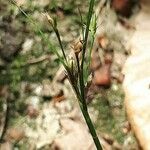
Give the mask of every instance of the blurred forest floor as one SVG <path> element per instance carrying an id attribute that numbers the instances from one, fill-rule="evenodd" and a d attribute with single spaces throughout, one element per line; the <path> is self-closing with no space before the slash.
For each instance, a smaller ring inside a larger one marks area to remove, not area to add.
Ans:
<path id="1" fill-rule="evenodd" d="M 70 86 L 62 71 L 60 63 L 57 58 L 51 51 L 47 45 L 42 39 L 37 31 L 25 16 L 19 11 L 17 7 L 7 1 L 0 1 L 0 88 L 0 135 L 6 128 L 0 149 L 4 150 L 15 149 L 15 150 L 38 149 L 46 150 L 49 149 L 65 149 L 61 141 L 68 144 L 74 142 L 74 138 L 61 138 L 67 136 L 68 132 L 73 129 L 72 135 L 82 136 L 82 130 L 85 129 L 85 124 Z M 116 13 L 107 7 L 98 21 L 98 34 L 96 39 L 98 50 L 92 58 L 92 69 L 94 73 L 94 84 L 89 89 L 89 111 L 96 127 L 96 129 L 101 138 L 106 149 L 118 149 L 133 150 L 139 149 L 126 117 L 124 105 L 124 94 L 122 88 L 123 75 L 121 73 L 122 67 L 126 59 L 128 52 L 123 45 L 127 39 L 125 35 L 128 34 L 129 26 L 123 22 L 125 20 L 120 20 Z M 53 16 L 56 16 L 64 45 L 67 53 L 70 54 L 70 47 L 74 40 L 80 37 L 81 30 L 81 26 L 78 9 L 79 7 L 84 19 L 88 9 L 88 1 L 74 0 L 69 0 L 65 1 L 61 0 L 35 0 L 31 1 L 21 0 L 17 0 L 18 5 L 22 5 L 23 10 L 33 18 L 41 29 L 49 39 L 53 46 L 59 50 L 59 46 L 54 33 L 42 14 L 43 12 L 47 12 Z M 111 61 L 111 67 L 108 67 L 106 61 Z M 89 143 L 83 137 L 83 143 Z M 100 1 L 96 1 L 97 6 Z M 99 69 L 95 68 L 95 65 L 99 67 Z M 79 142 L 80 146 L 80 139 L 76 144 Z"/>

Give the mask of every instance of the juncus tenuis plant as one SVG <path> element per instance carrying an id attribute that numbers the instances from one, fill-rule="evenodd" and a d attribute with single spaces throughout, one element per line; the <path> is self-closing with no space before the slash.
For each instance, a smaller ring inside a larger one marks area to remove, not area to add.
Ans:
<path id="1" fill-rule="evenodd" d="M 19 9 L 29 20 L 39 32 L 43 40 L 45 40 L 53 53 L 56 54 L 59 60 L 62 64 L 63 65 L 67 75 L 69 81 L 73 89 L 79 104 L 81 110 L 92 137 L 94 142 L 97 149 L 98 150 L 102 150 L 102 147 L 99 140 L 97 135 L 93 124 L 89 115 L 86 100 L 86 89 L 85 91 L 88 82 L 88 78 L 90 74 L 90 69 L 91 53 L 93 46 L 96 30 L 97 27 L 96 22 L 96 17 L 93 12 L 93 11 L 95 0 L 90 0 L 89 5 L 89 9 L 87 15 L 86 25 L 83 27 L 82 25 L 82 38 L 81 38 L 76 42 L 71 47 L 74 53 L 74 55 L 73 59 L 68 59 L 65 52 L 61 39 L 57 25 L 57 21 L 49 16 L 48 13 L 44 13 L 49 23 L 56 35 L 60 48 L 63 57 L 61 57 L 61 56 L 57 50 L 53 47 L 45 35 L 40 29 L 36 23 L 32 20 L 30 16 L 25 13 L 22 8 L 18 7 L 15 1 L 11 0 Z M 81 12 L 80 12 L 81 21 L 83 24 Z M 89 47 L 87 46 L 90 45 Z M 81 55 L 80 57 L 78 56 Z"/>

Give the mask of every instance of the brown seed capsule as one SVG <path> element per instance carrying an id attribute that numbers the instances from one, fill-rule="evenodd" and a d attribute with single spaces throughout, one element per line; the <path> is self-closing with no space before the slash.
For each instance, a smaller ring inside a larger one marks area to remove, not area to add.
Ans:
<path id="1" fill-rule="evenodd" d="M 77 55 L 82 51 L 83 45 L 82 41 L 80 39 L 79 41 L 74 43 L 71 47 L 76 55 Z"/>
<path id="2" fill-rule="evenodd" d="M 54 20 L 50 17 L 48 13 L 43 13 L 43 14 L 51 25 L 55 24 L 54 23 Z"/>

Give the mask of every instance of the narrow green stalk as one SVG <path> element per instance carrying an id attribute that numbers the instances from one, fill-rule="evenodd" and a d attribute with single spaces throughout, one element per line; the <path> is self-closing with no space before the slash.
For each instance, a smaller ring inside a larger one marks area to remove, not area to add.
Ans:
<path id="1" fill-rule="evenodd" d="M 92 16 L 94 4 L 95 0 L 90 0 L 89 11 L 88 11 L 86 27 L 85 33 L 84 35 L 84 30 L 82 26 L 83 40 L 82 55 L 81 66 L 80 64 L 78 55 L 76 55 L 76 59 L 78 71 L 78 75 L 76 77 L 76 72 L 75 72 L 73 64 L 68 64 L 66 56 L 61 40 L 59 32 L 57 28 L 57 26 L 56 19 L 54 23 L 48 15 L 48 18 L 49 20 L 57 37 L 60 47 L 64 57 L 65 61 L 63 60 L 55 48 L 54 49 L 50 43 L 49 43 L 48 39 L 40 29 L 36 23 L 18 6 L 17 5 L 14 0 L 9 0 L 15 4 L 19 9 L 29 20 L 36 28 L 39 32 L 44 40 L 49 44 L 49 46 L 52 50 L 52 52 L 56 54 L 66 70 L 67 74 L 68 74 L 68 78 L 70 82 L 78 100 L 80 108 L 82 112 L 84 118 L 91 134 L 97 150 L 102 150 L 102 147 L 99 140 L 97 135 L 93 124 L 89 115 L 86 102 L 85 91 L 84 72 L 85 55 L 88 41 L 89 30 Z M 94 39 L 92 42 L 92 47 L 93 45 Z M 82 17 L 81 15 L 81 19 L 82 21 Z"/>
<path id="2" fill-rule="evenodd" d="M 80 74 L 80 65 L 79 58 L 77 54 L 75 54 L 77 64 L 78 70 L 78 74 Z"/>
<path id="3" fill-rule="evenodd" d="M 103 150 L 103 149 L 98 138 L 97 134 L 95 130 L 95 128 L 90 117 L 87 109 L 87 104 L 85 109 L 85 106 L 84 108 L 82 97 L 80 96 L 80 92 L 79 92 L 77 87 L 76 86 L 72 86 L 74 91 L 76 94 L 77 100 L 78 98 L 78 103 L 80 107 L 82 114 L 85 120 L 88 127 L 90 133 L 97 149 L 98 150 Z M 73 85 L 71 81 L 70 80 L 71 85 Z"/>
<path id="4" fill-rule="evenodd" d="M 78 7 L 79 15 L 80 15 L 80 19 L 82 27 L 81 26 L 82 32 L 82 39 L 84 42 L 84 24 L 82 15 L 80 9 Z"/>
<path id="5" fill-rule="evenodd" d="M 62 44 L 59 32 L 57 28 L 58 27 L 53 27 L 54 30 L 56 35 L 61 49 L 63 54 L 63 56 L 67 64 L 67 60 L 65 52 Z"/>
<path id="6" fill-rule="evenodd" d="M 85 93 L 85 88 L 84 75 L 84 71 L 85 55 L 87 46 L 89 31 L 91 20 L 93 12 L 93 11 L 95 0 L 91 0 L 90 3 L 87 19 L 86 27 L 85 36 L 83 35 L 84 38 L 83 42 L 82 57 L 80 69 L 81 69 L 80 76 L 79 74 L 80 88 L 81 96 L 79 97 L 78 98 L 82 97 L 81 98 L 80 100 L 79 98 L 79 102 L 80 108 L 82 112 L 84 118 L 91 134 L 94 142 L 97 149 L 98 150 L 102 150 L 102 147 L 99 140 L 97 135 L 93 124 L 89 115 L 86 102 Z M 94 42 L 94 41 L 95 40 L 91 41 Z M 93 46 L 93 43 L 92 44 Z"/>
<path id="7" fill-rule="evenodd" d="M 103 149 L 98 138 L 97 134 L 95 130 L 95 128 L 93 124 L 89 115 L 88 111 L 86 110 L 80 105 L 80 108 L 84 117 L 84 118 L 89 129 L 90 133 L 92 136 L 94 142 L 97 149 L 98 150 L 103 150 Z"/>
<path id="8" fill-rule="evenodd" d="M 85 78 L 85 83 L 86 85 L 88 81 L 88 77 L 90 73 L 91 60 L 91 56 L 94 43 L 95 39 L 95 37 L 97 26 L 97 21 L 96 23 L 97 19 L 96 15 L 94 15 L 92 19 L 92 21 L 90 29 L 90 40 L 91 42 L 90 47 L 87 53 L 87 61 L 86 59 L 87 62 L 85 66 L 85 76 L 84 74 Z"/>
<path id="9" fill-rule="evenodd" d="M 70 81 L 69 79 L 70 83 L 72 86 L 78 100 L 79 105 L 84 118 L 88 127 L 90 133 L 92 137 L 94 142 L 97 149 L 98 150 L 103 150 L 99 140 L 97 134 L 95 130 L 95 128 L 89 115 L 87 107 L 87 104 L 83 102 L 86 102 L 85 98 L 83 101 L 82 97 L 82 93 L 80 93 L 79 88 L 78 89 L 77 85 L 74 84 L 74 79 L 71 78 L 73 76 L 70 76 L 72 74 L 67 74 L 69 75 L 70 79 Z"/>
<path id="10" fill-rule="evenodd" d="M 87 18 L 86 28 L 84 40 L 83 46 L 82 57 L 81 67 L 82 69 L 85 61 L 84 58 L 85 60 L 85 55 L 87 44 L 89 32 L 89 29 L 92 16 L 94 6 L 95 0 L 91 0 L 89 6 L 90 4 Z"/>
<path id="11" fill-rule="evenodd" d="M 82 95 L 83 100 L 85 99 L 84 88 L 85 90 L 84 75 L 84 68 L 85 56 L 87 44 L 88 40 L 89 30 L 91 20 L 94 6 L 95 0 L 91 0 L 89 5 L 89 9 L 87 19 L 86 28 L 84 40 L 82 52 L 81 68 L 80 81 L 80 88 Z M 84 103 L 86 103 L 85 101 Z"/>
<path id="12" fill-rule="evenodd" d="M 94 37 L 93 35 L 92 37 L 92 41 L 89 52 L 88 59 L 88 69 L 90 67 L 91 61 L 91 55 L 94 43 L 95 38 Z"/>

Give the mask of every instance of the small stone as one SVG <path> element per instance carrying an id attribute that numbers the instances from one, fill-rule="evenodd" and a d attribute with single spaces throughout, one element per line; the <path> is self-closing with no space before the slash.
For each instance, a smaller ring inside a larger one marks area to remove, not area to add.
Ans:
<path id="1" fill-rule="evenodd" d="M 26 39 L 22 46 L 22 50 L 21 53 L 24 54 L 29 51 L 31 50 L 33 43 L 33 39 Z"/>
<path id="2" fill-rule="evenodd" d="M 109 64 L 105 65 L 107 64 L 104 65 L 100 68 L 94 72 L 94 76 L 93 81 L 97 86 L 104 86 L 109 87 L 111 83 L 110 67 L 110 65 Z"/>
<path id="3" fill-rule="evenodd" d="M 36 118 L 37 117 L 39 113 L 38 109 L 33 106 L 34 105 L 29 105 L 27 108 L 27 113 L 30 118 Z"/>

